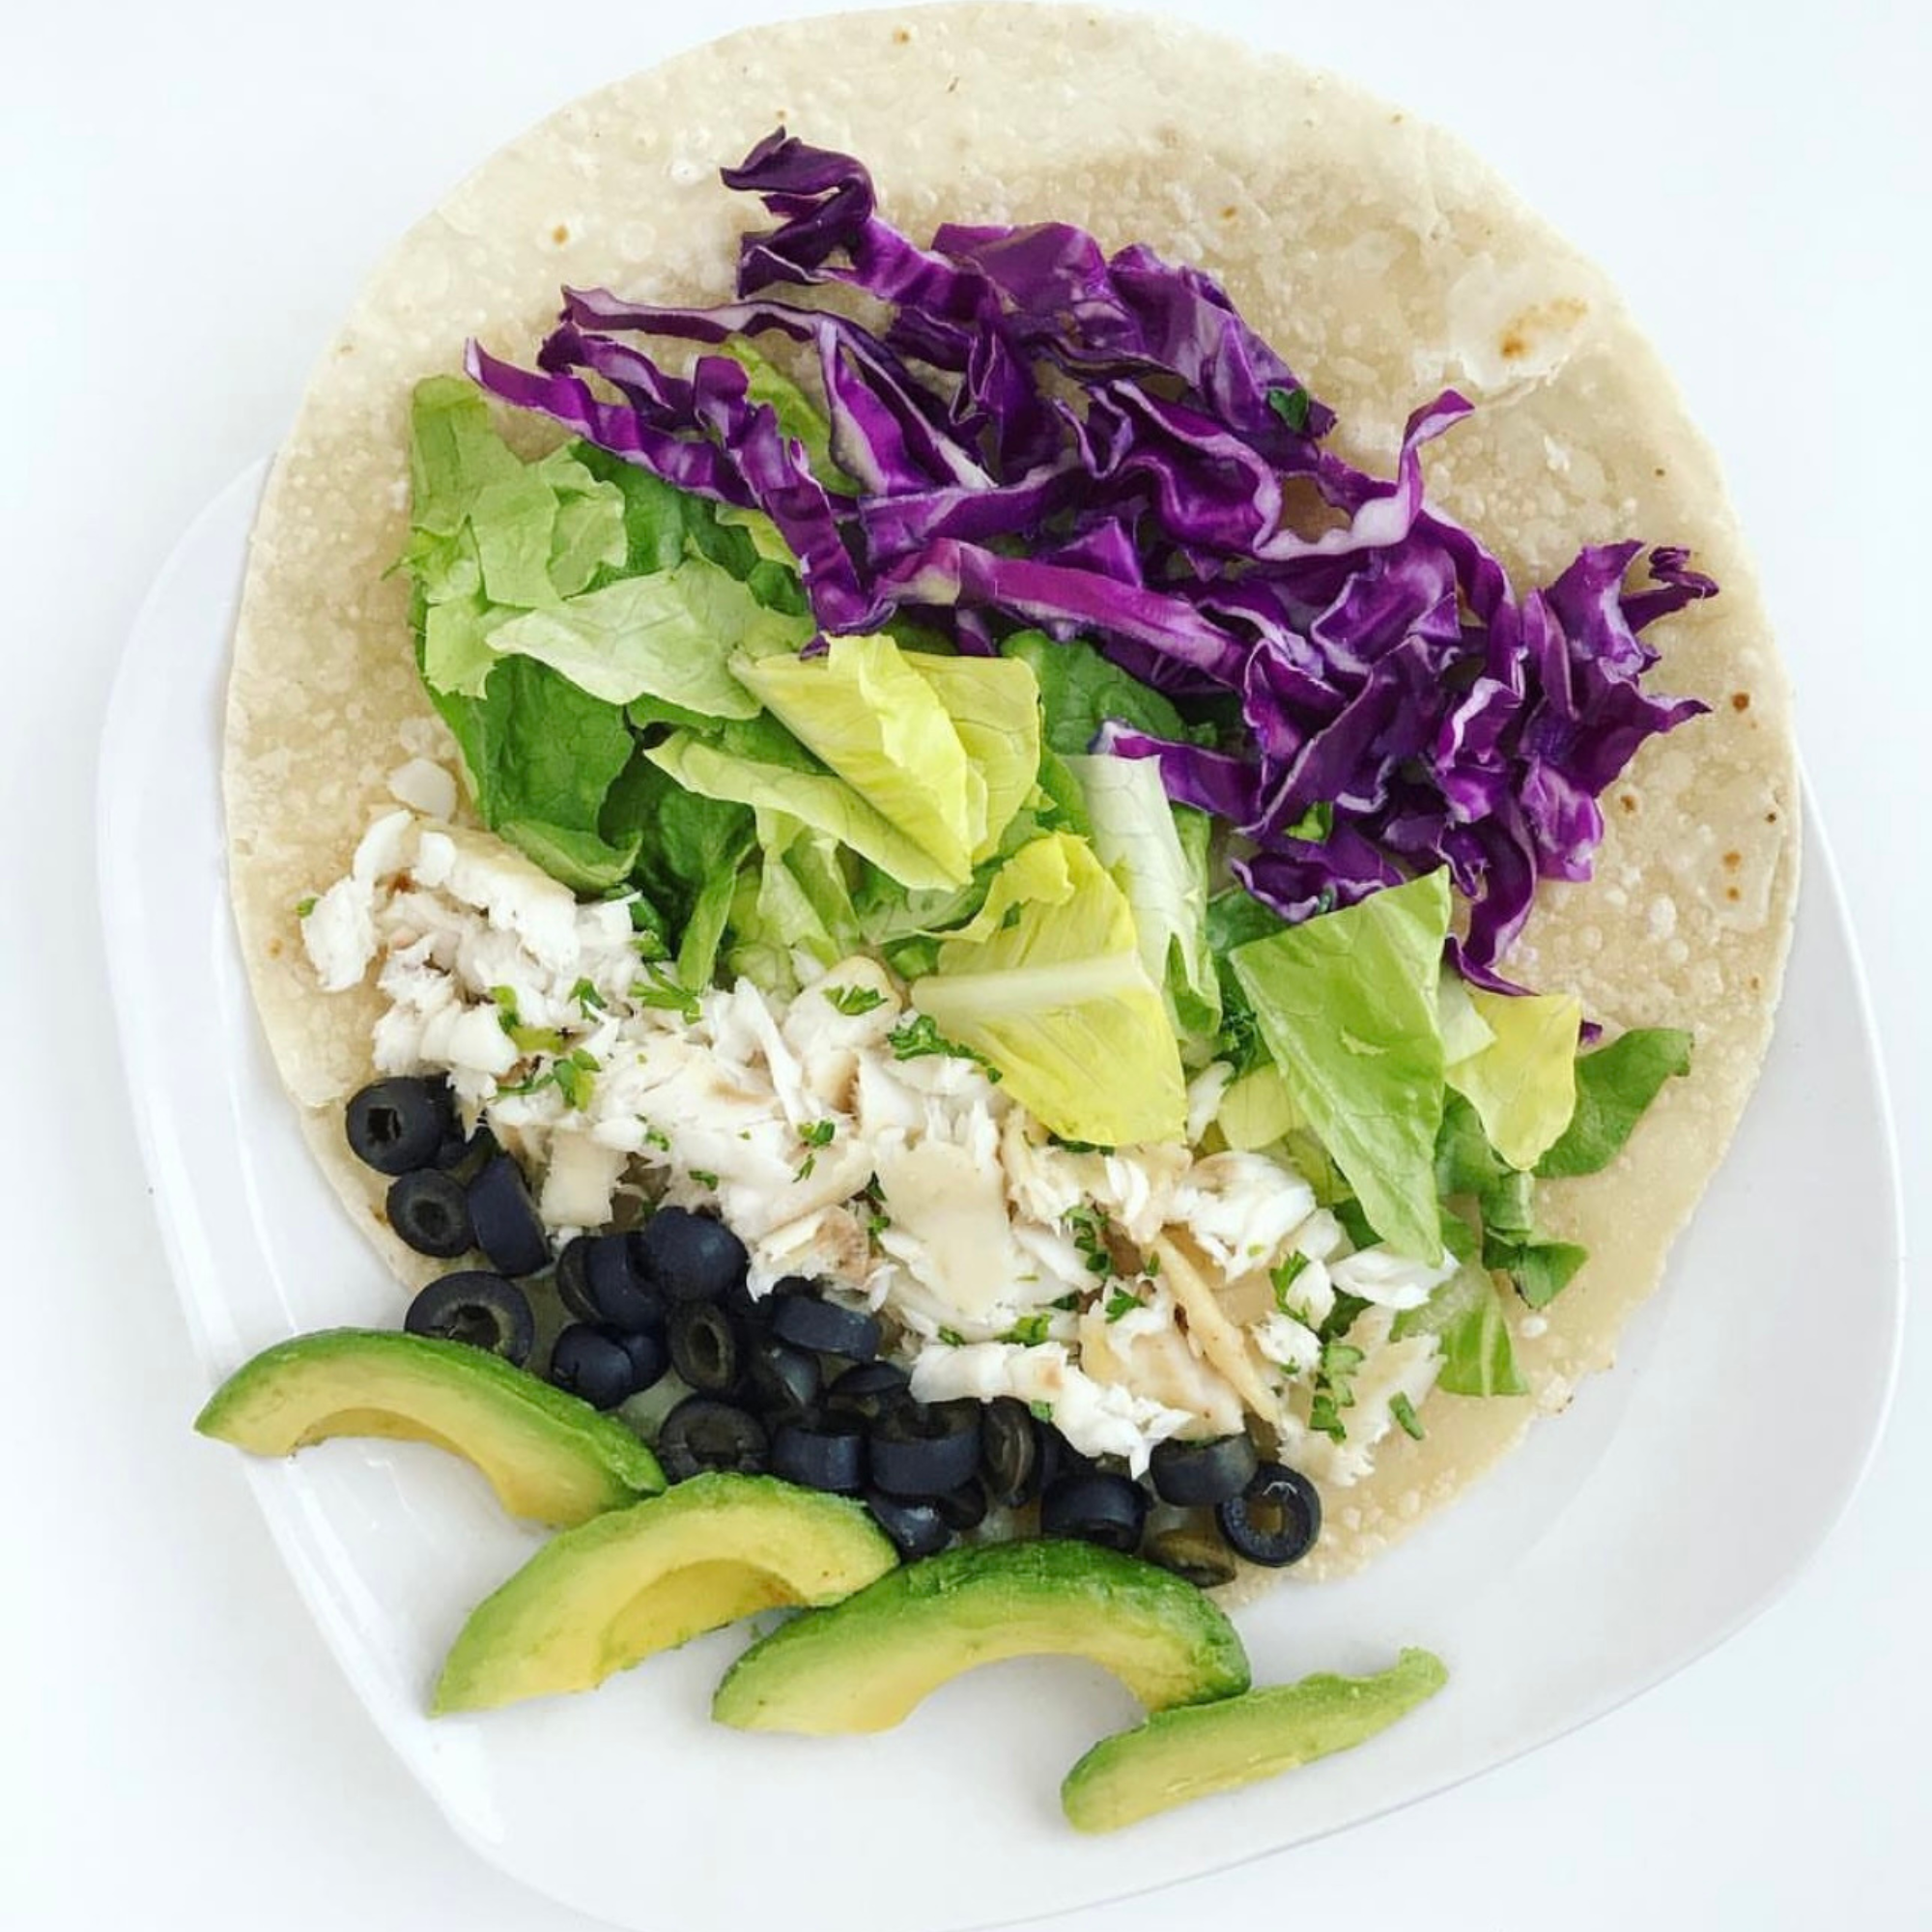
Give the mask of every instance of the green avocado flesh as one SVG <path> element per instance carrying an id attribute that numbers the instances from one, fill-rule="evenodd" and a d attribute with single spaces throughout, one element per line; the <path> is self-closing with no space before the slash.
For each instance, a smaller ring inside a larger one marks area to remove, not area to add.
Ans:
<path id="1" fill-rule="evenodd" d="M 774 1606 L 834 1603 L 887 1573 L 897 1561 L 894 1547 L 858 1503 L 766 1477 L 721 1474 L 696 1476 L 663 1495 L 607 1514 L 554 1538 L 469 1617 L 446 1661 L 432 1701 L 436 1714 L 487 1709 L 526 1699 L 592 1688 L 613 1673 L 708 1631 Z"/>
<path id="2" fill-rule="evenodd" d="M 1389 1670 L 1363 1679 L 1323 1674 L 1216 1702 L 1157 1714 L 1134 1729 L 1103 1740 L 1077 1762 L 1063 1782 L 1062 1801 L 1066 1818 L 1082 1832 L 1106 1833 L 1196 1799 L 1245 1785 L 1365 1742 L 1435 1693 L 1448 1681 L 1444 1665 L 1428 1651 L 1409 1648 Z"/>
<path id="3" fill-rule="evenodd" d="M 737 1728 L 818 1735 L 884 1730 L 900 1722 L 931 1690 L 967 1669 L 1013 1657 L 1045 1654 L 1082 1656 L 1109 1669 L 1151 1710 L 1232 1695 L 1247 1689 L 1250 1671 L 1239 1638 L 1225 1615 L 1190 1584 L 1151 1565 L 1082 1543 L 1046 1541 L 960 1548 L 895 1571 L 832 1609 L 795 1620 L 749 1649 L 724 1678 L 713 1701 L 713 1717 Z"/>
<path id="4" fill-rule="evenodd" d="M 651 1451 L 622 1424 L 493 1354 L 467 1345 L 394 1331 L 339 1329 L 317 1332 L 270 1347 L 236 1371 L 211 1398 L 194 1424 L 200 1433 L 264 1456 L 283 1456 L 329 1437 L 350 1435 L 423 1440 L 466 1459 L 482 1471 L 509 1515 L 557 1525 L 574 1525 L 664 1489 L 664 1476 Z"/>

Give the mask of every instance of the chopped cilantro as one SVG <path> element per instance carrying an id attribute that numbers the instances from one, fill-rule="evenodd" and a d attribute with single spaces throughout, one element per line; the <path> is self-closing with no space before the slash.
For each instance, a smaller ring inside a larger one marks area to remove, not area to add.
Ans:
<path id="1" fill-rule="evenodd" d="M 1065 1138 L 1052 1134 L 1051 1139 L 1056 1146 L 1071 1153 L 1094 1153 L 1111 1157 L 1117 1150 L 1111 1146 Z"/>
<path id="2" fill-rule="evenodd" d="M 1050 1319 L 1043 1311 L 1021 1317 L 1000 1339 L 1005 1342 L 1031 1347 L 1043 1343 L 1048 1339 Z"/>
<path id="3" fill-rule="evenodd" d="M 1108 1240 L 1109 1224 L 1099 1208 L 1089 1202 L 1067 1211 L 1064 1220 L 1083 1262 L 1091 1271 L 1104 1279 L 1119 1273 Z"/>
<path id="4" fill-rule="evenodd" d="M 497 985 L 490 988 L 490 996 L 497 1008 L 500 1026 L 506 1035 L 511 1034 L 521 1024 L 518 1001 L 514 989 L 507 985 Z"/>
<path id="5" fill-rule="evenodd" d="M 827 992 L 826 997 L 838 1012 L 849 1017 L 857 1017 L 873 1010 L 885 1003 L 885 996 L 874 988 L 853 985 L 843 985 Z"/>
<path id="6" fill-rule="evenodd" d="M 1309 418 L 1311 399 L 1305 387 L 1281 385 L 1268 388 L 1267 399 L 1269 408 L 1288 429 L 1298 434 L 1306 433 Z"/>
<path id="7" fill-rule="evenodd" d="M 1105 1305 L 1105 1319 L 1111 1324 L 1136 1310 L 1142 1305 L 1136 1295 L 1122 1288 L 1114 1292 L 1109 1297 Z"/>
<path id="8" fill-rule="evenodd" d="M 1321 801 L 1312 805 L 1292 824 L 1286 828 L 1286 836 L 1306 842 L 1322 843 L 1328 838 L 1333 829 L 1334 810 L 1331 803 Z"/>
<path id="9" fill-rule="evenodd" d="M 874 1210 L 867 1219 L 866 1230 L 868 1238 L 875 1239 L 892 1225 L 891 1216 L 882 1210 Z"/>
<path id="10" fill-rule="evenodd" d="M 579 978 L 571 991 L 569 998 L 577 1004 L 586 1019 L 590 1018 L 594 1012 L 603 1010 L 607 1005 L 606 1000 L 587 978 Z"/>
<path id="11" fill-rule="evenodd" d="M 586 1105 L 594 1084 L 594 1075 L 601 1069 L 599 1061 L 585 1049 L 578 1048 L 554 1064 L 551 1071 L 554 1079 L 568 1105 L 580 1110 Z"/>
<path id="12" fill-rule="evenodd" d="M 1310 1264 L 1310 1258 L 1299 1251 L 1292 1251 L 1281 1264 L 1271 1271 L 1269 1277 L 1277 1308 L 1282 1314 L 1292 1314 L 1289 1293 L 1294 1282 Z"/>
<path id="13" fill-rule="evenodd" d="M 318 895 L 310 895 L 303 897 L 297 902 L 296 911 L 298 919 L 305 920 L 312 914 L 318 902 Z"/>
<path id="14" fill-rule="evenodd" d="M 1053 1416 L 1052 1404 L 1039 1400 L 1032 1400 L 1028 1405 L 1031 1413 L 1035 1419 L 1044 1423 L 1051 1423 Z"/>
<path id="15" fill-rule="evenodd" d="M 1407 1435 L 1416 1440 L 1424 1439 L 1425 1432 L 1411 1403 L 1406 1394 L 1399 1392 L 1390 1399 L 1388 1406 L 1391 1418 Z"/>
<path id="16" fill-rule="evenodd" d="M 795 1183 L 802 1182 L 810 1178 L 815 1169 L 816 1159 L 816 1152 L 808 1152 L 795 1171 L 793 1179 Z"/>
<path id="17" fill-rule="evenodd" d="M 895 1059 L 902 1061 L 923 1057 L 938 1056 L 961 1058 L 979 1065 L 989 1080 L 997 1084 L 1002 1077 L 998 1069 L 980 1053 L 941 1036 L 934 1021 L 928 1015 L 916 1015 L 902 1022 L 888 1035 L 888 1041 Z"/>
<path id="18" fill-rule="evenodd" d="M 800 1137 L 804 1144 L 814 1149 L 824 1148 L 833 1141 L 836 1131 L 836 1122 L 828 1118 L 813 1122 L 802 1129 Z"/>
<path id="19" fill-rule="evenodd" d="M 700 1017 L 696 994 L 685 986 L 661 965 L 651 964 L 647 968 L 647 977 L 633 985 L 632 998 L 638 1005 L 649 1009 L 677 1011 L 688 1023 L 694 1023 Z"/>
<path id="20" fill-rule="evenodd" d="M 719 1176 L 713 1171 L 693 1168 L 689 1170 L 691 1179 L 701 1186 L 715 1191 L 720 1185 Z"/>
<path id="21" fill-rule="evenodd" d="M 646 1126 L 643 1138 L 646 1145 L 659 1151 L 668 1152 L 670 1148 L 669 1137 L 661 1129 L 654 1126 Z"/>
<path id="22" fill-rule="evenodd" d="M 1077 1311 L 1081 1305 L 1081 1296 L 1076 1293 L 1070 1293 L 1055 1299 L 1051 1304 L 1054 1309 L 1068 1312 Z"/>
<path id="23" fill-rule="evenodd" d="M 1347 1431 L 1340 1412 L 1355 1405 L 1350 1379 L 1366 1360 L 1364 1351 L 1337 1338 L 1323 1343 L 1311 1406 L 1310 1427 L 1339 1442 L 1346 1438 Z"/>
<path id="24" fill-rule="evenodd" d="M 950 1347 L 965 1347 L 964 1337 L 957 1331 L 949 1327 L 941 1326 L 937 1332 L 938 1341 Z"/>
<path id="25" fill-rule="evenodd" d="M 1158 1253 L 1151 1252 L 1145 1256 L 1141 1271 L 1150 1280 L 1157 1278 L 1160 1272 L 1161 1264 Z"/>

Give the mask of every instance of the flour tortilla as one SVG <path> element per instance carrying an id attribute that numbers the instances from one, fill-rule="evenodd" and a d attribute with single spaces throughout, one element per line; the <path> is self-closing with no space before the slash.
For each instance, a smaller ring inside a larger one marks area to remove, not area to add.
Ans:
<path id="1" fill-rule="evenodd" d="M 417 379 L 459 369 L 466 335 L 526 360 L 553 319 L 562 282 L 669 302 L 726 298 L 739 229 L 762 217 L 716 178 L 776 125 L 868 163 L 890 219 L 919 238 L 939 222 L 1060 219 L 1207 268 L 1341 418 L 1336 447 L 1386 471 L 1407 412 L 1451 384 L 1480 409 L 1428 453 L 1432 497 L 1484 535 L 1522 584 L 1548 580 L 1582 544 L 1630 536 L 1690 545 L 1723 593 L 1657 626 L 1658 688 L 1707 699 L 1712 715 L 1647 746 L 1605 801 L 1609 826 L 1590 886 L 1548 886 L 1511 969 L 1543 989 L 1574 989 L 1610 1026 L 1675 1025 L 1696 1033 L 1693 1074 L 1669 1086 L 1611 1171 L 1547 1189 L 1551 1228 L 1590 1247 L 1592 1262 L 1538 1325 L 1511 1308 L 1530 1399 L 1430 1399 L 1425 1442 L 1394 1437 L 1370 1481 L 1329 1498 L 1329 1528 L 1301 1576 L 1352 1570 L 1460 1492 L 1612 1354 L 1620 1327 L 1660 1280 L 1667 1248 L 1723 1155 L 1765 1053 L 1786 952 L 1798 872 L 1798 800 L 1785 682 L 1717 466 L 1658 360 L 1604 279 L 1454 140 L 1334 78 L 1177 25 L 1080 9 L 961 5 L 833 17 L 744 32 L 573 103 L 489 160 L 393 250 L 323 356 L 270 482 L 253 538 L 229 695 L 226 781 L 232 888 L 246 962 L 269 1041 L 331 1179 L 405 1282 L 433 1271 L 382 1226 L 380 1186 L 343 1149 L 339 1104 L 368 1074 L 375 994 L 320 995 L 296 930 L 297 901 L 341 876 L 361 829 L 386 803 L 385 775 L 414 752 L 451 753 L 417 686 L 402 580 L 384 577 L 407 534 L 407 398 Z"/>

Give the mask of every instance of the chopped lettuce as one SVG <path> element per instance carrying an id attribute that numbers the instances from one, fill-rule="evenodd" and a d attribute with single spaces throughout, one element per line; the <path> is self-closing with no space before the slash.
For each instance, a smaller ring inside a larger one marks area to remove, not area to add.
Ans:
<path id="1" fill-rule="evenodd" d="M 1459 1062 L 1469 1059 L 1491 1045 L 1495 1037 L 1474 1001 L 1469 986 L 1453 968 L 1444 964 L 1438 980 L 1438 1007 L 1446 1065 L 1453 1068 Z"/>
<path id="2" fill-rule="evenodd" d="M 1016 1099 L 1062 1137 L 1107 1146 L 1181 1138 L 1187 1102 L 1180 1063 L 1159 990 L 1142 964 L 1133 916 L 1125 896 L 1083 841 L 1064 832 L 1036 838 L 1000 868 L 978 918 L 938 948 L 937 970 L 912 986 L 912 1002 L 941 1032 L 992 1063 Z"/>
<path id="3" fill-rule="evenodd" d="M 1292 1099 L 1348 1178 L 1371 1225 L 1390 1247 L 1420 1260 L 1438 1260 L 1443 1244 L 1435 1178 L 1435 1151 L 1444 1105 L 1444 1062 L 1437 1003 L 1438 972 L 1451 911 L 1447 872 L 1439 870 L 1236 949 L 1230 962 Z"/>
<path id="4" fill-rule="evenodd" d="M 974 853 L 987 836 L 988 792 L 938 694 L 889 636 L 867 635 L 833 638 L 824 655 L 811 660 L 794 656 L 737 663 L 733 668 L 774 716 L 895 829 L 927 855 L 945 884 L 963 884 L 971 875 Z"/>
<path id="5" fill-rule="evenodd" d="M 1220 1016 L 1219 983 L 1207 934 L 1208 820 L 1203 813 L 1170 806 L 1156 763 L 1098 754 L 1073 754 L 1063 759 L 1082 793 L 1095 855 L 1123 890 L 1133 913 L 1143 964 L 1162 991 L 1185 1063 L 1199 1065 L 1210 1058 Z"/>
<path id="6" fill-rule="evenodd" d="M 1575 1111 L 1577 1048 L 1582 1018 L 1580 1001 L 1569 994 L 1505 996 L 1476 988 L 1467 995 L 1491 1037 L 1475 1053 L 1450 1060 L 1446 1079 L 1473 1104 L 1494 1148 L 1514 1168 L 1529 1169 L 1563 1134 Z"/>
<path id="7" fill-rule="evenodd" d="M 1435 1336 L 1443 1360 L 1435 1385 L 1445 1392 L 1466 1396 L 1523 1395 L 1529 1390 L 1516 1363 L 1511 1339 L 1496 1286 L 1486 1269 L 1470 1263 L 1438 1287 L 1422 1306 L 1398 1314 L 1391 1330 L 1393 1339 L 1424 1334 Z"/>
<path id="8" fill-rule="evenodd" d="M 764 716 L 706 736 L 678 730 L 643 754 L 685 789 L 712 799 L 734 801 L 760 810 L 786 813 L 846 845 L 908 888 L 939 891 L 959 883 L 929 853 L 808 751 L 773 718 Z"/>
<path id="9" fill-rule="evenodd" d="M 1032 671 L 1022 663 L 980 657 L 953 657 L 906 651 L 903 662 L 928 685 L 947 713 L 966 755 L 984 786 L 984 829 L 970 853 L 976 866 L 1000 848 L 1014 817 L 1034 793 L 1040 763 L 1040 719 L 1037 686 Z"/>
<path id="10" fill-rule="evenodd" d="M 726 667 L 736 653 L 752 658 L 797 652 L 812 636 L 810 620 L 772 610 L 755 598 L 746 583 L 700 556 L 691 556 L 661 573 L 621 579 L 545 608 L 523 610 L 491 626 L 483 641 L 490 659 L 521 654 L 548 664 L 591 695 L 621 705 L 648 696 L 710 718 L 746 719 L 757 714 L 758 701 Z M 443 688 L 468 692 L 473 687 L 453 682 Z"/>
<path id="11" fill-rule="evenodd" d="M 1223 1093 L 1214 1121 L 1229 1148 L 1238 1151 L 1255 1151 L 1267 1148 L 1306 1124 L 1291 1097 L 1280 1070 L 1271 1064 L 1262 1064 L 1232 1081 Z"/>
<path id="12" fill-rule="evenodd" d="M 1621 1151 L 1635 1123 L 1668 1078 L 1687 1074 L 1690 1065 L 1691 1034 L 1676 1029 L 1634 1029 L 1612 1042 L 1579 1058 L 1576 1065 L 1577 1100 L 1574 1114 L 1563 1135 L 1538 1159 L 1534 1170 L 1541 1178 L 1564 1178 L 1598 1173 Z"/>
<path id="13" fill-rule="evenodd" d="M 1143 732 L 1165 739 L 1182 739 L 1190 734 L 1171 701 L 1100 654 L 1092 644 L 1076 639 L 1058 643 L 1037 630 L 1016 633 L 1000 646 L 1005 657 L 1029 665 L 1038 685 L 1047 749 L 1063 757 L 1088 753 L 1103 724 L 1116 720 Z"/>
<path id="14" fill-rule="evenodd" d="M 796 986 L 791 954 L 800 950 L 827 968 L 860 949 L 862 935 L 836 840 L 784 812 L 767 810 L 757 813 L 758 865 L 739 881 L 731 918 L 733 970 L 749 976 L 765 990 L 789 992 Z"/>

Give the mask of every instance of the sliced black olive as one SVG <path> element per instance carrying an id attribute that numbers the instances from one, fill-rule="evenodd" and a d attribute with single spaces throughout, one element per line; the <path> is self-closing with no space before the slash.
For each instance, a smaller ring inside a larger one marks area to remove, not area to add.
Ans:
<path id="1" fill-rule="evenodd" d="M 1218 1505 L 1215 1515 L 1222 1534 L 1235 1551 L 1251 1562 L 1268 1567 L 1287 1567 L 1306 1555 L 1319 1538 L 1321 1520 L 1321 1497 L 1312 1482 L 1300 1473 L 1275 1463 L 1263 1463 L 1241 1494 Z"/>
<path id="2" fill-rule="evenodd" d="M 810 1489 L 853 1494 L 866 1487 L 867 1442 L 857 1426 L 834 1417 L 817 1426 L 792 1422 L 778 1426 L 771 1438 L 771 1467 L 774 1474 Z"/>
<path id="3" fill-rule="evenodd" d="M 743 1369 L 743 1351 L 738 1334 L 722 1308 L 708 1302 L 689 1302 L 674 1307 L 668 1321 L 668 1341 L 671 1364 L 682 1379 L 701 1393 L 721 1394 L 737 1388 Z"/>
<path id="4" fill-rule="evenodd" d="M 629 1332 L 664 1332 L 667 1312 L 655 1280 L 638 1266 L 639 1258 L 632 1238 L 624 1234 L 607 1234 L 591 1237 L 583 1253 L 582 1269 L 586 1294 L 601 1320 Z"/>
<path id="5" fill-rule="evenodd" d="M 1150 1560 L 1171 1571 L 1202 1590 L 1208 1590 L 1233 1581 L 1238 1573 L 1234 1556 L 1220 1537 L 1212 1529 L 1182 1526 L 1166 1530 L 1151 1538 L 1144 1553 Z"/>
<path id="6" fill-rule="evenodd" d="M 386 1175 L 397 1176 L 431 1165 L 454 1124 L 454 1109 L 446 1083 L 416 1077 L 397 1077 L 373 1083 L 352 1096 L 346 1107 L 345 1133 L 352 1151 L 367 1165 Z"/>
<path id="7" fill-rule="evenodd" d="M 852 1416 L 867 1424 L 874 1423 L 889 1409 L 909 1400 L 909 1378 L 905 1369 L 885 1359 L 857 1364 L 841 1372 L 831 1384 L 825 1404 L 829 1412 Z"/>
<path id="8" fill-rule="evenodd" d="M 632 1393 L 640 1393 L 655 1386 L 664 1377 L 669 1368 L 668 1350 L 664 1336 L 659 1333 L 611 1329 L 611 1333 L 630 1358 L 634 1374 Z"/>
<path id="9" fill-rule="evenodd" d="M 668 1303 L 717 1300 L 745 1277 L 749 1258 L 743 1243 L 718 1219 L 676 1207 L 661 1208 L 633 1237 L 639 1271 L 652 1281 Z"/>
<path id="10" fill-rule="evenodd" d="M 868 1511 L 905 1558 L 914 1559 L 938 1553 L 952 1541 L 952 1534 L 935 1504 L 893 1497 L 875 1490 L 867 1492 L 865 1500 Z"/>
<path id="11" fill-rule="evenodd" d="M 551 1258 L 548 1238 L 520 1169 L 512 1156 L 498 1153 L 486 1163 L 468 1187 L 468 1204 L 477 1244 L 497 1271 L 510 1276 L 527 1275 L 546 1267 Z"/>
<path id="12" fill-rule="evenodd" d="M 900 1403 L 883 1414 L 870 1430 L 873 1485 L 887 1493 L 915 1498 L 942 1497 L 971 1480 L 979 1465 L 980 1447 L 980 1405 L 970 1401 L 954 1401 L 928 1406 L 913 1402 Z"/>
<path id="13" fill-rule="evenodd" d="M 753 1296 L 747 1278 L 741 1277 L 726 1288 L 719 1302 L 743 1328 L 763 1330 L 768 1327 L 775 1303 L 774 1296 L 782 1289 L 783 1283 L 761 1296 Z"/>
<path id="14" fill-rule="evenodd" d="M 556 1257 L 554 1278 L 558 1296 L 567 1312 L 578 1321 L 594 1323 L 604 1319 L 590 1293 L 585 1264 L 591 1237 L 579 1235 L 568 1241 Z"/>
<path id="15" fill-rule="evenodd" d="M 784 1294 L 774 1307 L 772 1329 L 781 1339 L 797 1347 L 860 1362 L 870 1361 L 877 1354 L 883 1333 L 878 1319 L 869 1313 L 852 1310 L 809 1293 Z"/>
<path id="16" fill-rule="evenodd" d="M 1040 1533 L 1047 1538 L 1077 1538 L 1130 1555 L 1138 1547 L 1148 1508 L 1147 1493 L 1128 1476 L 1095 1469 L 1062 1476 L 1043 1491 L 1040 1507 Z"/>
<path id="17" fill-rule="evenodd" d="M 475 1244 L 465 1188 L 452 1177 L 431 1168 L 399 1176 L 388 1187 L 385 1203 L 386 1215 L 395 1233 L 413 1250 L 443 1260 L 466 1253 Z"/>
<path id="18" fill-rule="evenodd" d="M 1096 1466 L 1094 1461 L 1075 1449 L 1065 1436 L 1050 1422 L 1040 1421 L 1038 1425 L 1039 1467 L 1037 1487 L 1040 1493 L 1064 1477 L 1093 1471 Z"/>
<path id="19" fill-rule="evenodd" d="M 935 1499 L 935 1506 L 943 1520 L 953 1532 L 962 1533 L 977 1527 L 983 1521 L 989 1506 L 987 1493 L 981 1482 L 975 1476 L 956 1489 Z"/>
<path id="20" fill-rule="evenodd" d="M 1180 1507 L 1209 1506 L 1241 1494 L 1259 1467 L 1259 1456 L 1250 1438 L 1243 1434 L 1204 1440 L 1168 1439 L 1154 1446 L 1149 1470 L 1155 1492 L 1164 1502 Z"/>
<path id="21" fill-rule="evenodd" d="M 770 1336 L 759 1336 L 751 1344 L 745 1364 L 744 1394 L 755 1410 L 774 1420 L 803 1421 L 811 1419 L 818 1411 L 822 1382 L 817 1357 Z"/>
<path id="22" fill-rule="evenodd" d="M 764 1473 L 769 1463 L 769 1441 L 764 1426 L 745 1409 L 706 1396 L 694 1395 L 677 1405 L 665 1418 L 654 1448 L 668 1480 L 675 1483 L 707 1471 Z"/>
<path id="23" fill-rule="evenodd" d="M 576 1394 L 602 1410 L 614 1407 L 637 1390 L 636 1366 L 620 1336 L 608 1329 L 581 1322 L 566 1326 L 557 1336 L 551 1358 L 550 1380 L 556 1386 Z"/>
<path id="24" fill-rule="evenodd" d="M 519 1367 L 528 1362 L 536 1328 L 530 1304 L 521 1289 L 504 1277 L 478 1269 L 453 1272 L 429 1284 L 412 1300 L 403 1324 L 409 1332 L 461 1342 L 500 1355 Z"/>
<path id="25" fill-rule="evenodd" d="M 1025 1404 L 1009 1397 L 996 1399 L 982 1406 L 980 1473 L 991 1500 L 1007 1508 L 1020 1507 L 1038 1494 L 1043 1458 L 1041 1428 Z"/>

